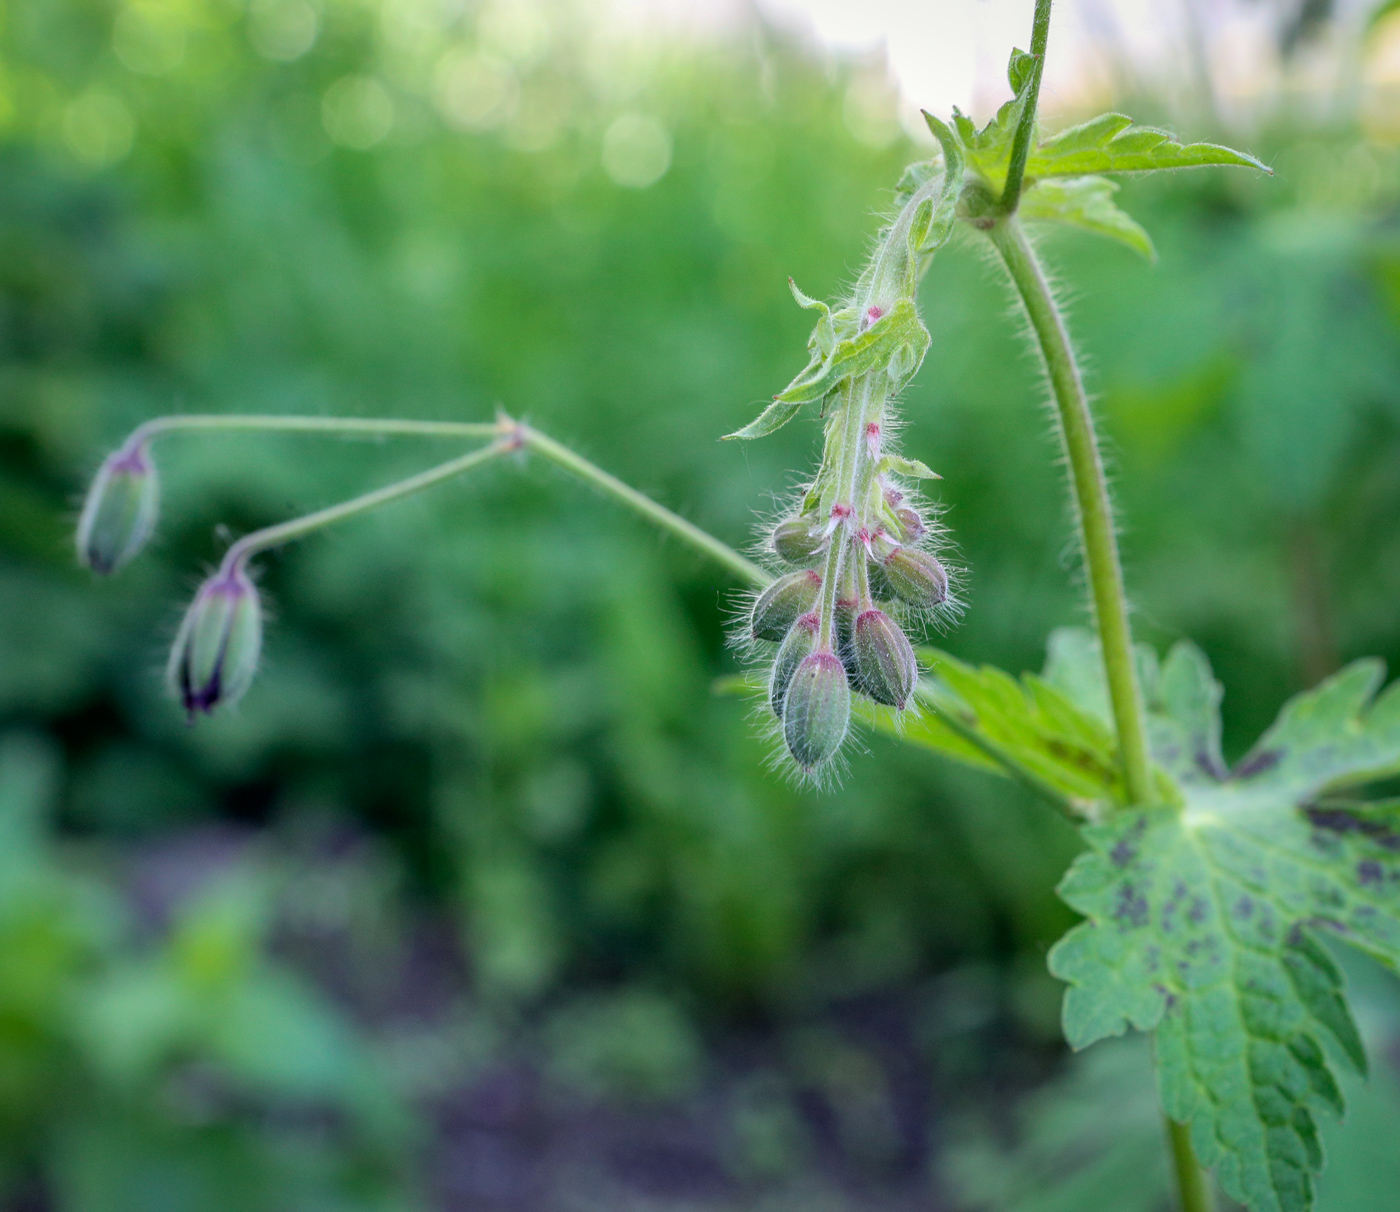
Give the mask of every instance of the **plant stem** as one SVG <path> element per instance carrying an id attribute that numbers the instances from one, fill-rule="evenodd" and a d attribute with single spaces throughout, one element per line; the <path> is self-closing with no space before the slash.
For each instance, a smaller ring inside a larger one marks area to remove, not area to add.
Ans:
<path id="1" fill-rule="evenodd" d="M 334 506 L 247 535 L 232 546 L 224 558 L 226 566 L 246 560 L 257 553 L 441 483 L 512 450 L 528 448 L 593 485 L 726 567 L 741 579 L 760 588 L 771 582 L 771 575 L 722 542 L 529 425 L 504 416 L 493 422 L 462 422 L 261 414 L 193 414 L 164 416 L 146 422 L 133 431 L 125 444 L 129 448 L 174 430 L 222 430 L 302 432 L 338 435 L 399 436 L 442 438 L 496 438 L 491 445 L 404 480 Z"/>
<path id="2" fill-rule="evenodd" d="M 535 452 L 617 500 L 708 556 L 743 580 L 758 588 L 764 588 L 773 579 L 769 573 L 711 535 L 594 464 L 567 447 L 523 422 L 502 422 L 512 427 L 513 438 L 518 444 Z"/>
<path id="3" fill-rule="evenodd" d="M 1034 17 L 1030 53 L 1035 59 L 1023 109 L 1014 135 L 1007 176 L 998 207 L 1003 214 L 1009 216 L 1015 212 L 1024 181 L 1025 166 L 1029 156 L 1034 133 L 1050 23 L 1052 0 L 1037 0 Z"/>
<path id="4" fill-rule="evenodd" d="M 339 417 L 254 414 L 192 414 L 159 417 L 143 423 L 128 437 L 127 446 L 136 445 L 166 433 L 178 430 L 213 430 L 274 431 L 320 433 L 347 436 L 406 436 L 474 439 L 496 437 L 500 432 L 499 425 L 491 422 L 475 423 Z"/>
<path id="5" fill-rule="evenodd" d="M 258 553 L 303 537 L 308 534 L 419 492 L 457 476 L 517 448 L 520 444 L 510 438 L 499 438 L 496 442 L 408 478 L 319 511 L 253 532 L 236 541 L 225 554 L 222 567 L 229 572 Z"/>
<path id="6" fill-rule="evenodd" d="M 1041 267 L 1016 217 L 1010 216 L 990 228 L 989 235 L 1005 263 L 1028 316 L 1051 386 L 1069 465 L 1093 607 L 1100 638 L 1129 803 L 1144 806 L 1152 801 L 1153 791 L 1142 703 L 1133 651 L 1126 596 L 1105 474 L 1084 386 L 1064 322 Z"/>
<path id="7" fill-rule="evenodd" d="M 1154 797 L 1144 713 L 1134 656 L 1126 595 L 1106 478 L 1083 382 L 1064 322 L 1042 268 L 1016 217 L 1010 214 L 990 228 L 989 235 L 1005 263 L 1030 322 L 1051 386 L 1069 464 L 1093 606 L 1100 640 L 1129 804 L 1148 805 Z M 1167 1129 L 1182 1212 L 1211 1212 L 1210 1187 L 1195 1155 L 1188 1129 L 1167 1119 Z"/>
<path id="8" fill-rule="evenodd" d="M 1181 1212 L 1213 1212 L 1214 1202 L 1211 1190 L 1205 1174 L 1198 1164 L 1191 1140 L 1188 1126 L 1166 1117 L 1166 1126 L 1176 1179 Z"/>

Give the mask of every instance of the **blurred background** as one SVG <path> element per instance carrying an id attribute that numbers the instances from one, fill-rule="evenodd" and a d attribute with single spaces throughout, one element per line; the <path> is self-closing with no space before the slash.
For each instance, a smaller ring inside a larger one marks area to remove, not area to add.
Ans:
<path id="1" fill-rule="evenodd" d="M 263 673 L 239 709 L 189 728 L 159 687 L 164 648 L 192 588 L 232 535 L 351 495 L 453 454 L 449 444 L 177 435 L 159 445 L 165 512 L 155 549 L 107 583 L 75 567 L 70 531 L 88 475 L 135 423 L 168 411 L 259 411 L 485 419 L 501 403 L 737 546 L 815 461 L 814 419 L 742 448 L 719 442 L 802 365 L 808 324 L 784 282 L 828 298 L 853 277 L 903 164 L 927 153 L 915 106 L 994 108 L 1010 41 L 1028 37 L 1030 0 L 853 6 L 483 0 L 11 0 L 0 13 L 0 1208 L 17 1212 L 550 1212 L 568 1210 L 1161 1209 L 1166 1183 L 1147 1052 L 1138 1040 L 1066 1056 L 1044 951 L 1072 922 L 1051 889 L 1077 848 L 1069 828 L 1009 785 L 869 736 L 840 788 L 816 794 L 775 777 L 742 702 L 714 696 L 735 597 L 716 570 L 544 465 L 500 466 L 261 560 L 272 618 Z M 1226 753 L 1239 755 L 1290 694 L 1361 654 L 1400 655 L 1400 15 L 1327 0 L 1147 5 L 1080 0 L 1056 15 L 1045 121 L 1056 127 L 1108 106 L 1261 154 L 1277 175 L 1214 171 L 1126 183 L 1122 199 L 1156 237 L 1160 263 L 1076 235 L 1045 238 L 1063 280 L 1111 451 L 1141 637 L 1159 647 L 1194 636 L 1226 684 Z M 970 242 L 939 255 L 921 292 L 934 347 L 907 401 L 907 451 L 930 464 L 967 572 L 969 610 L 942 644 L 964 659 L 1038 669 L 1048 629 L 1084 621 L 1051 425 L 1001 287 Z M 1383 1212 L 1400 1189 L 1400 996 L 1391 977 L 1347 961 L 1375 1068 L 1341 1133 L 1328 1126 L 1322 1212 Z"/>

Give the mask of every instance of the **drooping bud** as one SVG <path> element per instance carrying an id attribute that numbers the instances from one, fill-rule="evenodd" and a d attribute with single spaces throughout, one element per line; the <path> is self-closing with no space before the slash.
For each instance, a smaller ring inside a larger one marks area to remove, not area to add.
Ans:
<path id="1" fill-rule="evenodd" d="M 897 524 L 897 530 L 901 539 L 906 543 L 915 543 L 927 533 L 927 527 L 919 512 L 910 507 L 904 506 L 894 510 L 894 518 Z"/>
<path id="2" fill-rule="evenodd" d="M 816 613 L 808 613 L 799 617 L 783 640 L 777 652 L 771 672 L 769 686 L 769 703 L 776 716 L 782 718 L 784 701 L 788 688 L 797 669 L 804 659 L 811 654 L 815 646 L 820 622 Z"/>
<path id="3" fill-rule="evenodd" d="M 823 764 L 836 753 L 845 737 L 849 724 L 851 700 L 845 669 L 839 659 L 831 652 L 816 652 L 806 657 L 798 666 L 789 685 L 784 701 L 784 736 L 788 749 L 799 766 L 810 772 Z"/>
<path id="4" fill-rule="evenodd" d="M 861 690 L 877 703 L 902 709 L 912 695 L 918 676 L 918 666 L 912 646 L 902 629 L 887 614 L 877 609 L 870 609 L 860 613 L 855 622 L 853 644 L 854 663 Z"/>
<path id="5" fill-rule="evenodd" d="M 932 608 L 946 602 L 948 589 L 947 575 L 942 565 L 935 557 L 915 548 L 899 547 L 882 560 L 885 579 L 892 593 L 904 601 L 917 607 Z"/>
<path id="6" fill-rule="evenodd" d="M 793 517 L 780 522 L 774 529 L 772 535 L 772 546 L 777 555 L 787 563 L 799 566 L 804 565 L 826 546 L 827 538 L 823 526 L 816 524 L 814 520 L 806 517 Z"/>
<path id="7" fill-rule="evenodd" d="M 116 451 L 104 461 L 89 490 L 80 518 L 76 535 L 78 558 L 83 565 L 100 574 L 109 575 L 135 556 L 148 540 L 155 526 L 159 503 L 159 489 L 156 471 L 145 443 Z"/>
<path id="8" fill-rule="evenodd" d="M 167 664 L 167 684 L 171 694 L 180 699 L 192 720 L 197 712 L 210 713 L 217 706 L 230 704 L 240 698 L 250 686 L 259 661 L 262 633 L 262 618 L 258 592 L 240 564 L 228 570 L 221 569 L 200 587 L 182 622 Z"/>
<path id="9" fill-rule="evenodd" d="M 813 569 L 789 574 L 776 580 L 761 593 L 755 602 L 751 617 L 751 631 L 755 639 L 781 641 L 798 617 L 811 610 L 822 582 L 821 576 Z"/>

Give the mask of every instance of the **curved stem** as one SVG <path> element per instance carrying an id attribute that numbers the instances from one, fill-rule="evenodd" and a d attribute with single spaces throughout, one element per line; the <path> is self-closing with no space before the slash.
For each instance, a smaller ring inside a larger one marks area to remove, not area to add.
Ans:
<path id="1" fill-rule="evenodd" d="M 1098 628 L 1129 803 L 1142 806 L 1153 801 L 1153 789 L 1143 709 L 1132 645 L 1127 603 L 1106 478 L 1084 386 L 1064 322 L 1042 269 L 1017 219 L 1011 215 L 988 231 L 1008 270 L 1027 315 L 1051 386 L 1069 465 L 1094 613 Z"/>

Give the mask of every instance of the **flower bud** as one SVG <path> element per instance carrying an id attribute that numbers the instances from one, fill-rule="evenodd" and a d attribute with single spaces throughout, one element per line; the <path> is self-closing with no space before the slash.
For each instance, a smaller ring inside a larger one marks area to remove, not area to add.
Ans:
<path id="1" fill-rule="evenodd" d="M 814 649 L 819 628 L 819 619 L 816 613 L 808 613 L 799 617 L 783 640 L 777 652 L 770 676 L 769 691 L 769 703 L 776 716 L 782 719 L 784 699 L 795 672 L 800 664 Z"/>
<path id="2" fill-rule="evenodd" d="M 827 540 L 823 527 L 808 517 L 793 517 L 780 522 L 772 531 L 772 546 L 777 555 L 789 564 L 801 566 L 823 549 Z"/>
<path id="3" fill-rule="evenodd" d="M 915 548 L 898 547 L 882 561 L 885 580 L 894 595 L 912 605 L 925 608 L 935 607 L 946 601 L 948 588 L 947 575 L 941 563 L 934 557 Z"/>
<path id="4" fill-rule="evenodd" d="M 751 618 L 751 630 L 754 638 L 775 641 L 782 640 L 798 617 L 811 610 L 821 585 L 821 576 L 812 569 L 793 573 L 775 580 L 759 596 L 754 605 Z"/>
<path id="5" fill-rule="evenodd" d="M 912 695 L 918 676 L 918 666 L 912 646 L 902 629 L 887 614 L 877 609 L 870 609 L 861 613 L 855 621 L 853 644 L 854 664 L 861 690 L 877 703 L 902 709 Z"/>
<path id="6" fill-rule="evenodd" d="M 155 468 L 145 443 L 116 451 L 104 461 L 88 491 L 75 536 L 80 563 L 104 576 L 115 571 L 139 552 L 149 538 L 155 526 L 159 502 L 159 487 Z"/>
<path id="7" fill-rule="evenodd" d="M 905 543 L 914 543 L 921 539 L 927 532 L 927 527 L 920 513 L 907 505 L 894 510 L 894 518 L 897 525 L 897 532 Z"/>
<path id="8" fill-rule="evenodd" d="M 167 669 L 168 690 L 181 701 L 192 720 L 197 712 L 209 713 L 219 704 L 232 704 L 247 690 L 256 671 L 261 647 L 262 619 L 258 593 L 241 565 L 228 570 L 221 570 L 202 584 L 186 614 L 173 645 Z"/>
<path id="9" fill-rule="evenodd" d="M 796 668 L 784 700 L 784 736 L 788 749 L 799 766 L 809 771 L 825 763 L 836 753 L 845 737 L 849 725 L 851 698 L 845 670 L 840 660 L 830 652 L 816 652 L 806 657 Z"/>

